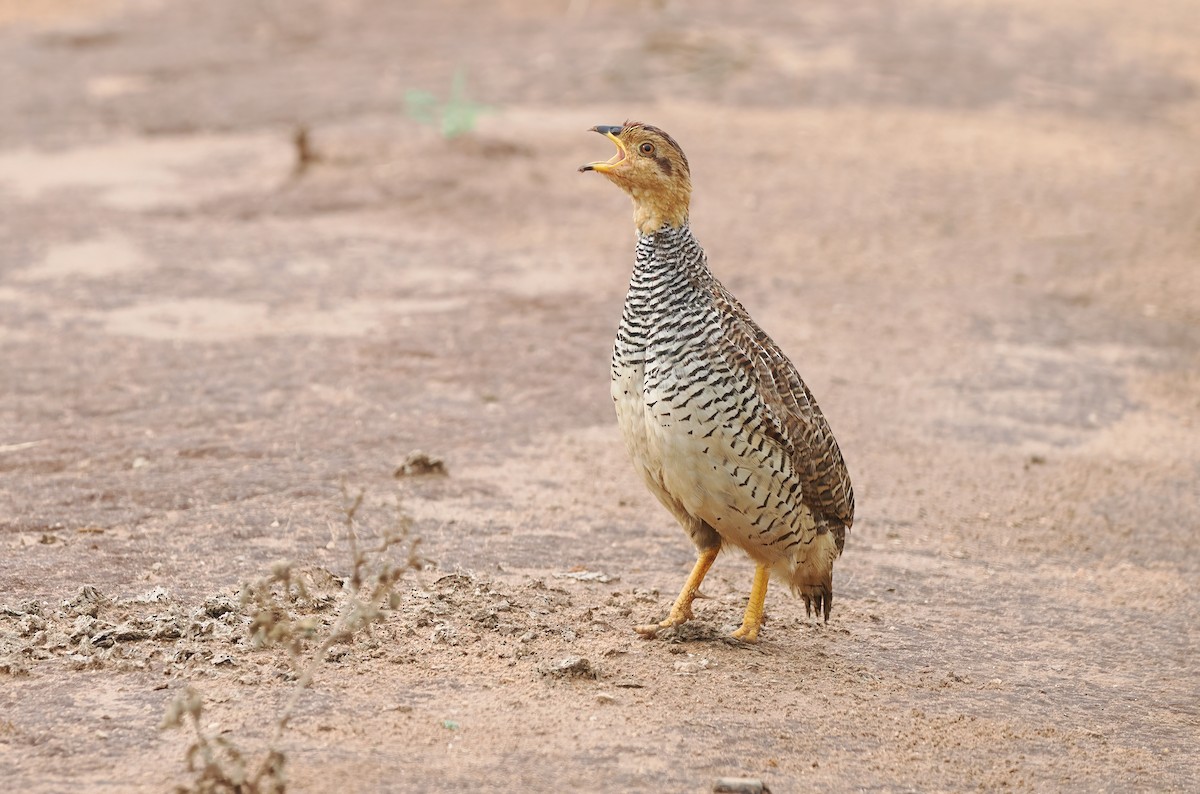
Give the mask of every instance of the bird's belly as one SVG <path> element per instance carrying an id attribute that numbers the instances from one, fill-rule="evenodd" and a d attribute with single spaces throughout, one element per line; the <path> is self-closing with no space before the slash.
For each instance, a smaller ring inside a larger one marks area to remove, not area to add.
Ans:
<path id="1" fill-rule="evenodd" d="M 795 555 L 798 538 L 811 537 L 815 529 L 812 514 L 801 502 L 801 493 L 790 461 L 783 449 L 754 429 L 728 417 L 737 416 L 734 396 L 719 394 L 701 383 L 653 382 L 647 387 L 642 371 L 631 370 L 626 372 L 614 371 L 613 396 L 619 423 L 632 459 L 652 492 L 681 520 L 688 515 L 704 520 L 730 544 L 738 545 L 759 561 L 772 562 Z"/>
<path id="2" fill-rule="evenodd" d="M 700 517 L 711 526 L 729 543 L 737 545 L 762 562 L 773 562 L 793 555 L 797 546 L 791 542 L 813 533 L 815 524 L 810 510 L 801 501 L 801 491 L 790 461 L 782 450 L 755 430 L 735 422 L 714 424 L 703 420 L 676 418 L 666 430 L 669 439 L 664 464 L 664 485 L 683 503 L 690 514 Z"/>

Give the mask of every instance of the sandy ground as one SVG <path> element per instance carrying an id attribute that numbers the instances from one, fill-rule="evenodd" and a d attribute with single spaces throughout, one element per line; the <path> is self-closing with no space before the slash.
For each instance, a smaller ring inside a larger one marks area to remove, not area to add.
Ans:
<path id="1" fill-rule="evenodd" d="M 341 487 L 367 492 L 358 523 L 367 536 L 409 519 L 431 566 L 401 579 L 398 604 L 374 630 L 334 647 L 280 743 L 292 791 L 708 791 L 719 777 L 756 777 L 775 791 L 1197 790 L 1200 727 L 1200 21 L 1190 0 L 1119 2 L 724 3 L 482 2 L 7 2 L 0 9 L 0 781 L 18 791 L 161 791 L 187 783 L 187 733 L 158 729 L 166 709 L 191 683 L 205 699 L 204 726 L 253 756 L 264 752 L 295 676 L 282 649 L 252 647 L 238 591 L 286 558 L 311 589 L 287 609 L 329 624 L 349 568 Z M 688 151 L 696 179 L 692 224 L 718 274 L 796 361 L 836 430 L 856 484 L 859 516 L 837 568 L 833 621 L 818 626 L 785 591 L 772 591 L 761 643 L 743 648 L 721 639 L 738 622 L 753 569 L 733 553 L 718 560 L 694 624 L 668 639 L 641 641 L 630 626 L 662 616 L 693 561 L 686 537 L 636 480 L 620 443 L 608 396 L 608 354 L 633 256 L 629 203 L 611 186 L 574 168 L 610 151 L 587 127 L 635 117 L 666 127 Z M 450 140 L 419 118 L 420 90 L 446 102 L 458 72 L 480 113 L 470 133 Z M 415 449 L 445 459 L 446 475 L 393 476 Z"/>

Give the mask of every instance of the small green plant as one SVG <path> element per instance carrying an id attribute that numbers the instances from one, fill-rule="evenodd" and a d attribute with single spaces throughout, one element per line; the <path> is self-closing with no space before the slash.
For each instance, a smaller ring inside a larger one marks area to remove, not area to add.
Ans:
<path id="1" fill-rule="evenodd" d="M 243 586 L 241 601 L 253 647 L 281 647 L 287 655 L 296 679 L 290 697 L 275 718 L 273 737 L 257 764 L 226 737 L 208 735 L 202 725 L 203 696 L 191 686 L 167 708 L 161 727 L 165 729 L 191 728 L 195 736 L 187 751 L 187 765 L 194 778 L 190 785 L 176 788 L 177 794 L 283 794 L 286 790 L 286 755 L 279 747 L 302 695 L 336 643 L 350 644 L 358 633 L 371 633 L 371 626 L 387 617 L 384 609 L 395 609 L 401 598 L 394 588 L 405 573 L 422 567 L 423 562 L 416 549 L 420 540 L 410 537 L 411 518 L 398 509 L 396 525 L 373 538 L 371 545 L 360 545 L 357 515 L 363 503 L 363 490 L 352 497 L 342 483 L 344 525 L 352 562 L 351 575 L 342 584 L 341 608 L 322 636 L 322 620 L 315 616 L 292 618 L 292 608 L 299 604 L 318 610 L 337 601 L 334 597 L 322 598 L 311 593 L 290 562 L 276 562 L 268 575 Z"/>
<path id="2" fill-rule="evenodd" d="M 452 79 L 449 97 L 443 102 L 430 92 L 413 88 L 407 92 L 405 98 L 405 112 L 411 118 L 421 123 L 438 127 L 444 139 L 450 139 L 472 131 L 479 115 L 492 111 L 489 107 L 476 103 L 468 98 L 466 91 L 466 75 L 464 70 L 458 69 Z"/>

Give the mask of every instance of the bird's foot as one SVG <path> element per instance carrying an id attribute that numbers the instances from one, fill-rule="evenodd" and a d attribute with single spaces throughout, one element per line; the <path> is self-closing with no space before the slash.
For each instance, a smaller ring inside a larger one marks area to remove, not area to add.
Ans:
<path id="1" fill-rule="evenodd" d="M 690 604 L 682 605 L 677 603 L 672 609 L 668 617 L 659 623 L 639 625 L 634 627 L 636 632 L 644 638 L 649 639 L 657 637 L 660 632 L 681 625 L 694 617 Z"/>
<path id="2" fill-rule="evenodd" d="M 732 634 L 732 639 L 745 643 L 752 644 L 757 642 L 760 629 L 764 619 L 764 603 L 769 581 L 770 569 L 764 564 L 759 564 L 756 568 L 754 580 L 741 627 Z"/>
<path id="3" fill-rule="evenodd" d="M 743 625 L 731 634 L 731 638 L 740 642 L 750 644 L 757 643 L 761 623 L 755 624 L 749 624 L 743 623 Z"/>
<path id="4" fill-rule="evenodd" d="M 700 550 L 692 571 L 673 605 L 667 618 L 660 623 L 635 626 L 635 632 L 648 639 L 656 637 L 663 630 L 676 627 L 694 618 L 691 604 L 697 598 L 704 598 L 699 589 L 704 577 L 716 558 L 720 550 L 719 546 Z"/>

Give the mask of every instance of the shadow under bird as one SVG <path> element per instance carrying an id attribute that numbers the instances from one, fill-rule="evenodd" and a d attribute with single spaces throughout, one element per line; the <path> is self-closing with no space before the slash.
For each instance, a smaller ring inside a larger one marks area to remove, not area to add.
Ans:
<path id="1" fill-rule="evenodd" d="M 665 620 L 635 628 L 647 638 L 691 619 L 701 583 L 723 546 L 741 547 L 757 565 L 742 625 L 732 636 L 746 642 L 758 641 L 769 578 L 780 579 L 804 599 L 807 611 L 829 619 L 832 602 L 832 569 L 855 515 L 853 491 L 843 456 L 819 407 L 790 360 L 709 270 L 706 255 L 689 227 L 690 165 L 678 143 L 662 129 L 630 120 L 622 125 L 593 127 L 617 146 L 611 160 L 588 163 L 578 170 L 599 172 L 631 196 L 638 239 L 634 267 L 614 347 L 611 388 L 619 424 L 630 456 L 649 489 L 678 520 L 698 549 L 697 562 Z"/>

